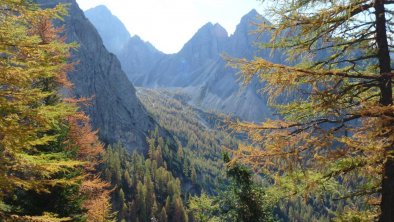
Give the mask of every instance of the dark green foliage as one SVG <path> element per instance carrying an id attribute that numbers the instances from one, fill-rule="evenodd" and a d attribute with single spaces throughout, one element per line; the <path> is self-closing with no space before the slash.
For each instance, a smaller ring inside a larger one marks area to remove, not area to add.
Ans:
<path id="1" fill-rule="evenodd" d="M 79 192 L 80 187 L 76 185 L 65 187 L 57 186 L 50 189 L 50 193 L 39 193 L 32 191 L 27 191 L 19 190 L 15 192 L 13 196 L 9 198 L 4 202 L 8 203 L 12 203 L 13 207 L 13 211 L 21 215 L 42 215 L 46 212 L 51 212 L 63 218 L 70 217 L 74 221 L 85 221 L 85 215 L 86 211 L 83 208 L 83 201 L 85 200 L 84 196 L 81 196 Z"/>
<path id="2" fill-rule="evenodd" d="M 232 221 L 241 222 L 264 222 L 275 221 L 273 209 L 274 209 L 275 202 L 265 194 L 262 184 L 256 181 L 252 173 L 247 167 L 237 164 L 228 165 L 227 174 L 230 183 L 225 186 L 224 191 L 220 192 L 219 195 L 209 197 L 204 193 L 200 196 L 189 197 L 189 210 L 192 221 L 199 222 Z M 227 164 L 230 160 L 227 154 L 224 156 L 224 160 Z"/>
<path id="3" fill-rule="evenodd" d="M 219 195 L 220 216 L 223 221 L 231 221 L 248 222 L 252 221 L 259 222 L 273 221 L 273 204 L 265 194 L 264 190 L 261 184 L 257 183 L 253 180 L 253 175 L 251 171 L 244 166 L 237 164 L 228 165 L 227 174 L 231 181 L 227 189 Z M 226 153 L 223 160 L 227 163 L 229 163 L 230 159 Z"/>
<path id="4" fill-rule="evenodd" d="M 105 172 L 105 176 L 114 186 L 116 191 L 113 196 L 113 206 L 118 213 L 118 221 L 147 222 L 154 218 L 166 221 L 175 221 L 184 222 L 188 221 L 186 211 L 182 200 L 181 185 L 181 181 L 172 174 L 167 168 L 167 164 L 165 156 L 170 156 L 168 145 L 162 137 L 154 137 L 158 131 L 151 133 L 151 137 L 147 139 L 149 146 L 148 158 L 146 158 L 138 153 L 128 154 L 126 150 L 118 144 L 107 148 L 107 160 Z"/>

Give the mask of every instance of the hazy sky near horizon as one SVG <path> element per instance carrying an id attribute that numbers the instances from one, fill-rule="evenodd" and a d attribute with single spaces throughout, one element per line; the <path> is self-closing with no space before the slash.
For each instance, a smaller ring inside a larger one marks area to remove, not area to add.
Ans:
<path id="1" fill-rule="evenodd" d="M 217 23 L 221 24 L 230 34 L 233 33 L 242 16 L 254 9 L 258 10 L 261 14 L 263 8 L 262 3 L 256 0 L 77 0 L 78 4 L 84 11 L 98 5 L 106 5 L 111 11 L 116 16 L 123 22 L 130 33 L 139 35 L 143 40 L 151 42 L 158 49 L 166 53 L 174 53 L 179 51 L 182 47 L 196 32 L 199 28 L 208 22 Z"/>

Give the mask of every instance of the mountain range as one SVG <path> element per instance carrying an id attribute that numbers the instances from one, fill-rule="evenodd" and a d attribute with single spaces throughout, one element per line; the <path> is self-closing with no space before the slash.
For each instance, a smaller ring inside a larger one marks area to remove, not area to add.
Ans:
<path id="1" fill-rule="evenodd" d="M 136 36 L 131 37 L 120 21 L 103 5 L 89 10 L 84 14 L 75 0 L 35 0 L 43 7 L 52 7 L 59 3 L 65 3 L 69 5 L 69 15 L 58 25 L 64 25 L 68 42 L 78 42 L 79 48 L 72 52 L 72 61 L 76 64 L 73 72 L 69 74 L 69 78 L 74 85 L 73 96 L 79 98 L 90 98 L 89 105 L 82 108 L 90 116 L 93 127 L 99 130 L 100 139 L 107 144 L 120 142 L 129 150 L 139 150 L 146 153 L 146 139 L 148 132 L 154 129 L 157 124 L 138 99 L 133 85 L 151 88 L 165 88 L 181 95 L 191 104 L 208 111 L 215 111 L 227 113 L 252 121 L 259 121 L 272 116 L 272 112 L 268 107 L 266 97 L 258 93 L 263 84 L 254 79 L 250 85 L 242 87 L 237 80 L 236 71 L 226 67 L 226 62 L 222 59 L 222 54 L 226 54 L 236 57 L 251 58 L 256 55 L 263 56 L 274 61 L 280 60 L 280 55 L 275 53 L 271 57 L 268 50 L 257 50 L 254 46 L 255 41 L 268 41 L 269 37 L 268 33 L 258 36 L 249 34 L 253 29 L 252 22 L 263 18 L 254 10 L 243 17 L 234 34 L 229 36 L 226 30 L 218 24 L 208 23 L 198 30 L 191 40 L 187 42 L 180 52 L 173 54 L 164 54 L 149 43 Z"/>
<path id="2" fill-rule="evenodd" d="M 97 17 L 110 21 L 115 21 L 114 17 L 108 9 L 104 10 L 105 6 L 99 6 L 86 12 L 86 16 L 98 29 L 108 50 L 114 52 L 120 60 L 123 69 L 132 83 L 136 86 L 151 88 L 165 88 L 188 95 L 189 103 L 206 110 L 229 114 L 248 121 L 261 121 L 267 118 L 273 118 L 273 111 L 268 106 L 267 97 L 258 92 L 264 84 L 254 79 L 248 86 L 241 86 L 239 78 L 236 74 L 237 71 L 226 66 L 223 55 L 238 58 L 245 58 L 250 59 L 256 56 L 262 57 L 268 60 L 279 63 L 285 59 L 280 52 L 272 52 L 268 49 L 260 49 L 255 45 L 261 42 L 268 42 L 270 38 L 270 33 L 253 34 L 256 28 L 253 23 L 259 21 L 270 23 L 255 10 L 251 11 L 243 17 L 237 26 L 235 32 L 231 35 L 219 24 L 208 23 L 201 27 L 179 52 L 174 54 L 164 54 L 137 36 L 133 36 L 123 43 L 123 48 L 119 51 L 110 44 L 112 37 L 124 32 L 120 29 L 115 31 L 112 27 L 122 27 L 121 23 L 102 29 L 103 23 L 97 23 Z M 113 36 L 107 35 L 110 30 Z"/>

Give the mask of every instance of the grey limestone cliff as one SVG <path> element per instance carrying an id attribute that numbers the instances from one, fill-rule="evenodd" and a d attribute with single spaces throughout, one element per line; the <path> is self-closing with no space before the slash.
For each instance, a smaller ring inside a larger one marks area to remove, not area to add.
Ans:
<path id="1" fill-rule="evenodd" d="M 85 97 L 92 98 L 91 105 L 84 109 L 90 117 L 94 128 L 99 129 L 99 135 L 102 141 L 108 144 L 119 142 L 123 144 L 130 150 L 139 150 L 144 152 L 146 147 L 146 137 L 148 131 L 154 129 L 155 125 L 154 121 L 147 113 L 145 109 L 137 98 L 135 93 L 135 89 L 122 70 L 120 63 L 115 55 L 109 53 L 104 46 L 99 34 L 94 27 L 88 20 L 78 6 L 75 0 L 36 0 L 43 7 L 52 7 L 59 3 L 64 3 L 69 4 L 69 14 L 65 19 L 62 25 L 65 25 L 65 33 L 69 42 L 75 42 L 79 44 L 79 48 L 72 53 L 72 61 L 78 61 L 73 72 L 69 74 L 69 78 L 74 85 L 73 94 L 77 97 Z"/>

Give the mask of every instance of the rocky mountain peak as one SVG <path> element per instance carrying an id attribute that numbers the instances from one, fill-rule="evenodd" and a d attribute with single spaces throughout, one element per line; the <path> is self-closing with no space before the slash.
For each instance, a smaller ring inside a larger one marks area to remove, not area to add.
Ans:
<path id="1" fill-rule="evenodd" d="M 261 19 L 261 16 L 257 11 L 253 9 L 253 10 L 249 12 L 249 13 L 242 17 L 240 23 L 237 25 L 236 30 L 234 34 L 235 35 L 239 33 L 245 34 L 249 35 L 248 31 L 253 30 L 257 29 L 256 28 L 253 24 L 253 22 L 257 22 L 260 17 Z"/>
<path id="2" fill-rule="evenodd" d="M 198 62 L 195 64 L 201 64 L 201 60 L 210 59 L 215 59 L 219 57 L 221 52 L 225 49 L 226 43 L 228 39 L 228 34 L 226 30 L 222 26 L 218 24 L 213 24 L 209 22 L 200 28 L 192 38 L 185 45 L 179 53 L 183 57 Z"/>
<path id="3" fill-rule="evenodd" d="M 196 41 L 199 39 L 208 38 L 218 38 L 216 39 L 227 38 L 228 36 L 228 34 L 226 30 L 219 24 L 218 23 L 214 24 L 210 22 L 208 22 L 197 31 L 196 33 L 188 43 L 186 43 L 186 45 L 191 42 Z"/>
<path id="4" fill-rule="evenodd" d="M 130 34 L 122 22 L 115 16 L 111 12 L 106 6 L 101 5 L 85 11 L 85 15 L 96 28 L 102 38 L 105 46 L 110 52 L 115 53 L 119 52 L 127 42 L 130 38 Z"/>
<path id="5" fill-rule="evenodd" d="M 254 33 L 257 29 L 256 24 L 263 22 L 270 23 L 265 18 L 254 9 L 242 17 L 240 23 L 238 24 L 234 33 L 230 38 L 230 43 L 229 54 L 234 57 L 253 58 L 259 50 L 256 50 L 255 42 L 269 42 L 271 36 L 269 32 L 259 33 Z M 261 54 L 258 56 L 266 56 Z M 263 53 L 266 54 L 266 52 Z"/>
<path id="6" fill-rule="evenodd" d="M 228 37 L 228 33 L 225 28 L 220 25 L 219 23 L 215 23 L 213 27 L 213 31 L 214 35 L 219 37 L 222 38 L 226 38 Z"/>
<path id="7" fill-rule="evenodd" d="M 245 31 L 251 31 L 256 29 L 256 25 L 255 27 L 254 23 L 259 23 L 263 22 L 269 24 L 270 24 L 269 20 L 268 20 L 254 9 L 252 10 L 241 18 L 240 23 L 237 25 L 236 32 L 240 32 L 245 33 Z"/>
<path id="8" fill-rule="evenodd" d="M 244 21 L 249 21 L 255 19 L 257 18 L 255 17 L 261 16 L 257 11 L 256 9 L 252 9 L 251 11 L 244 15 L 241 19 L 241 24 Z"/>
<path id="9" fill-rule="evenodd" d="M 88 11 L 84 12 L 89 14 L 94 12 L 95 13 L 100 14 L 104 16 L 108 16 L 110 15 L 114 16 L 113 15 L 109 9 L 104 5 L 99 5 L 95 7 L 87 10 Z"/>

